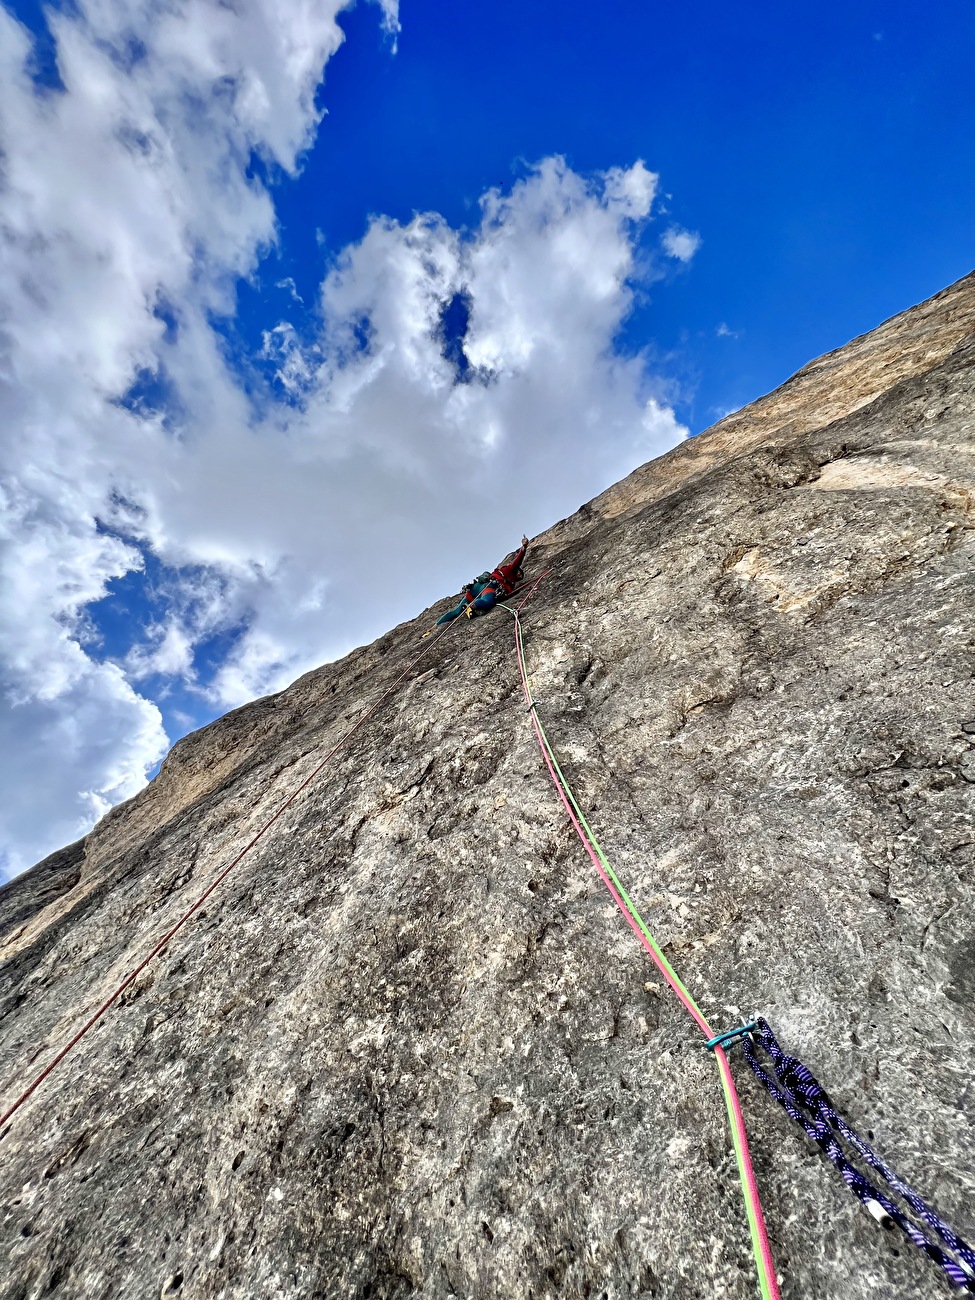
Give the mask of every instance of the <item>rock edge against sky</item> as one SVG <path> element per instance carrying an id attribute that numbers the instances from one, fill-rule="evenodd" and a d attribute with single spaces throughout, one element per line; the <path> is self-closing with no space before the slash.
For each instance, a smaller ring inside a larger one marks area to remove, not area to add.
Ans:
<path id="1" fill-rule="evenodd" d="M 636 946 L 571 835 L 527 728 L 508 620 L 501 614 L 458 628 L 341 753 L 1 1134 L 5 1300 L 31 1296 L 674 1297 L 757 1295 L 719 1086 L 697 1034 Z M 975 276 L 808 366 L 780 389 L 635 473 L 538 538 L 531 565 L 554 567 L 525 621 L 528 662 L 546 727 L 616 869 L 682 978 L 718 1025 L 759 1011 L 894 1163 L 969 1238 L 975 1197 L 975 943 L 972 939 L 975 728 L 973 601 Z M 448 599 L 409 624 L 180 741 L 151 785 L 74 844 L 0 889 L 2 1074 L 10 1100 L 418 651 L 417 635 Z M 736 1069 L 784 1297 L 932 1297 L 941 1285 L 932 1266 L 874 1223 L 737 1062 Z"/>

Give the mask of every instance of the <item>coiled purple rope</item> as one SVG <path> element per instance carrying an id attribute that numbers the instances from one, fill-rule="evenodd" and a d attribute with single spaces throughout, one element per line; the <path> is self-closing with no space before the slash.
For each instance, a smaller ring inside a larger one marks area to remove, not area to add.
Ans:
<path id="1" fill-rule="evenodd" d="M 798 1059 L 784 1052 L 764 1018 L 757 1018 L 753 1031 L 742 1036 L 743 1051 L 751 1068 L 770 1093 L 829 1158 L 855 1196 L 877 1218 L 896 1224 L 907 1237 L 942 1269 L 949 1281 L 969 1294 L 975 1294 L 975 1252 L 847 1123 L 816 1079 Z M 953 1254 L 949 1255 L 851 1163 L 837 1138 L 838 1133 L 862 1158 L 936 1235 Z M 760 1045 L 771 1062 L 775 1077 L 771 1077 L 757 1057 L 756 1044 Z"/>

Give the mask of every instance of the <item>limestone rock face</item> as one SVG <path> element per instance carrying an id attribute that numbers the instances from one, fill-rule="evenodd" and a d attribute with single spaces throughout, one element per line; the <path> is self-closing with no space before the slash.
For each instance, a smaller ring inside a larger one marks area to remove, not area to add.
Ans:
<path id="1" fill-rule="evenodd" d="M 178 935 L 0 1132 L 0 1297 L 348 1298 L 358 1300 L 758 1296 L 716 1068 L 697 1031 L 633 939 L 574 838 L 541 763 L 521 695 L 509 615 L 502 611 L 452 630 L 301 794 Z M 597 835 L 669 958 L 718 1028 L 759 1012 L 820 1078 L 840 1107 L 969 1240 L 975 1239 L 975 832 L 975 275 L 803 370 L 779 390 L 634 474 L 537 539 L 530 566 L 554 568 L 524 618 L 528 660 L 540 713 Z M 417 636 L 447 600 L 409 625 L 180 741 L 151 785 L 75 844 L 0 890 L 0 1081 L 8 1104 L 424 646 Z M 871 1219 L 731 1051 L 786 1300 L 922 1300 L 951 1293 L 933 1266 Z"/>

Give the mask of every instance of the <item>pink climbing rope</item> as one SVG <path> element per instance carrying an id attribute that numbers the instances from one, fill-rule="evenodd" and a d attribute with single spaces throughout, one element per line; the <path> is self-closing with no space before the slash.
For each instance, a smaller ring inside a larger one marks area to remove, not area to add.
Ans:
<path id="1" fill-rule="evenodd" d="M 517 610 L 511 610 L 515 620 L 515 644 L 524 695 L 537 741 L 551 779 L 577 835 L 618 908 L 676 996 L 709 1041 L 714 1037 L 713 1029 L 629 904 L 604 865 L 604 856 L 591 835 L 561 772 L 539 719 L 529 685 L 521 635 L 520 612 L 543 578 L 543 573 Z M 760 1289 L 765 1300 L 781 1300 L 771 1248 L 749 1148 L 742 1110 L 729 1063 L 721 1046 L 712 1048 L 718 1064 L 738 1164 L 757 1267 Z"/>

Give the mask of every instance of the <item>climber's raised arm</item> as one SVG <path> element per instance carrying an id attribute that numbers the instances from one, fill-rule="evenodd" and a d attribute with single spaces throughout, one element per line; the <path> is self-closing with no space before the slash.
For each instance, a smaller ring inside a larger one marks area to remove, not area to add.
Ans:
<path id="1" fill-rule="evenodd" d="M 510 595 L 523 576 L 522 566 L 528 550 L 528 537 L 523 535 L 520 549 L 515 554 L 510 562 L 501 564 L 492 573 L 491 577 L 499 583 L 505 595 Z"/>
<path id="2" fill-rule="evenodd" d="M 497 602 L 499 598 L 510 596 L 523 576 L 522 566 L 528 550 L 528 538 L 523 534 L 520 548 L 510 562 L 502 564 L 489 573 L 485 573 L 465 586 L 461 599 L 457 606 L 442 615 L 435 626 L 448 623 L 465 613 L 469 618 L 479 614 L 487 613 Z M 430 635 L 431 629 L 421 635 Z"/>

